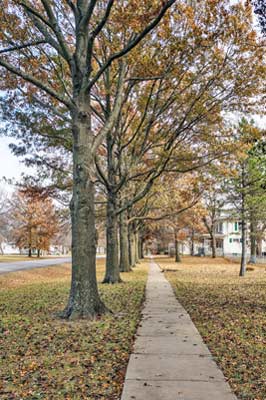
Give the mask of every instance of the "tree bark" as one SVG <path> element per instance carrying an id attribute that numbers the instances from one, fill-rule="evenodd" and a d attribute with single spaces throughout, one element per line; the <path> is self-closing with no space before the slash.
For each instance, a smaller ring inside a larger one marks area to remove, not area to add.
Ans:
<path id="1" fill-rule="evenodd" d="M 107 246 L 106 263 L 106 269 L 104 278 L 103 283 L 108 283 L 112 284 L 117 283 L 122 281 L 120 277 L 119 266 L 118 241 L 118 217 L 116 213 L 116 201 L 115 196 L 109 192 L 107 202 L 107 209 L 106 232 L 106 242 Z"/>
<path id="2" fill-rule="evenodd" d="M 144 259 L 144 240 L 142 237 L 141 241 L 141 245 L 140 243 L 141 249 L 141 259 Z"/>
<path id="3" fill-rule="evenodd" d="M 138 231 L 135 231 L 134 233 L 135 241 L 134 239 L 135 245 L 135 253 L 136 263 L 139 263 L 139 235 Z"/>
<path id="4" fill-rule="evenodd" d="M 248 263 L 251 264 L 256 264 L 257 249 L 256 236 L 256 225 L 252 215 L 251 213 L 250 226 L 250 237 L 251 249 L 250 258 Z"/>
<path id="5" fill-rule="evenodd" d="M 239 274 L 242 278 L 245 274 L 246 270 L 247 259 L 246 254 L 246 222 L 244 218 L 242 220 L 242 230 L 241 232 L 242 246 L 241 261 L 240 274 Z"/>
<path id="6" fill-rule="evenodd" d="M 247 228 L 246 225 L 246 197 L 245 190 L 246 186 L 245 171 L 245 164 L 242 168 L 242 181 L 241 206 L 241 218 L 242 226 L 241 233 L 242 245 L 240 273 L 239 272 L 240 277 L 241 277 L 245 276 L 246 270 L 247 259 L 246 250 Z"/>
<path id="7" fill-rule="evenodd" d="M 191 256 L 194 256 L 195 254 L 195 231 L 192 227 L 191 238 Z"/>
<path id="8" fill-rule="evenodd" d="M 93 161 L 91 152 L 90 131 L 91 127 L 89 117 L 89 98 L 85 97 L 79 110 L 72 115 L 73 121 L 73 194 L 70 207 L 71 208 L 72 228 L 72 275 L 70 295 L 67 306 L 61 316 L 73 320 L 84 318 L 92 319 L 108 311 L 99 297 L 96 275 L 96 255 L 97 237 L 95 223 L 95 189 L 91 174 L 91 166 Z"/>
<path id="9" fill-rule="evenodd" d="M 262 239 L 260 238 L 257 242 L 257 253 L 259 257 L 262 257 Z"/>
<path id="10" fill-rule="evenodd" d="M 37 252 L 37 257 L 40 258 L 40 249 L 38 249 Z"/>
<path id="11" fill-rule="evenodd" d="M 129 253 L 128 229 L 127 219 L 127 215 L 126 211 L 124 211 L 120 214 L 119 219 L 119 224 L 120 244 L 120 268 L 119 268 L 121 272 L 130 272 L 131 270 L 130 266 Z"/>
<path id="12" fill-rule="evenodd" d="M 143 240 L 141 236 L 142 235 L 139 235 L 138 246 L 138 251 L 139 259 L 143 259 L 144 258 L 143 255 Z"/>
<path id="13" fill-rule="evenodd" d="M 129 256 L 130 262 L 130 264 L 131 268 L 136 266 L 136 261 L 135 248 L 135 237 L 132 225 L 131 223 L 129 226 L 129 252 L 130 258 Z"/>
<path id="14" fill-rule="evenodd" d="M 179 249 L 179 243 L 176 232 L 175 234 L 175 262 L 179 263 L 180 262 L 181 262 L 180 254 Z"/>
<path id="15" fill-rule="evenodd" d="M 212 258 L 216 258 L 216 237 L 214 232 L 212 232 L 211 235 L 211 246 L 212 254 Z"/>

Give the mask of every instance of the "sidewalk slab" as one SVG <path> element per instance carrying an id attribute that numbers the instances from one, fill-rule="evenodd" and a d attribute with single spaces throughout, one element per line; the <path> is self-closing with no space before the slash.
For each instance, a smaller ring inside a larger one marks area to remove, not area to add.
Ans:
<path id="1" fill-rule="evenodd" d="M 222 382 L 197 382 L 191 381 L 187 382 L 183 381 L 140 381 L 136 381 L 127 381 L 124 390 L 122 399 L 125 400 L 237 400 L 235 396 L 233 396 L 228 385 L 226 385 Z"/>

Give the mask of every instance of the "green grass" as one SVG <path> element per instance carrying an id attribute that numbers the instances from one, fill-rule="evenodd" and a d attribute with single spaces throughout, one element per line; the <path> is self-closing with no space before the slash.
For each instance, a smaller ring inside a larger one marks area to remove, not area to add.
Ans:
<path id="1" fill-rule="evenodd" d="M 0 311 L 1 315 L 0 332 L 0 396 L 1 400 L 25 399 L 29 400 L 46 399 L 65 399 L 112 400 L 120 398 L 126 369 L 140 315 L 147 275 L 147 266 L 143 264 L 129 274 L 123 274 L 124 284 L 114 285 L 100 285 L 101 296 L 106 304 L 114 313 L 92 322 L 83 321 L 75 323 L 62 321 L 56 318 L 55 314 L 64 308 L 68 295 L 70 270 L 69 266 L 50 267 L 40 270 L 22 271 L 0 276 Z M 99 261 L 98 276 L 101 278 L 103 273 L 103 261 Z"/>
<path id="2" fill-rule="evenodd" d="M 266 400 L 266 275 L 265 266 L 257 266 L 243 278 L 238 277 L 239 269 L 238 265 L 222 259 L 213 260 L 206 258 L 188 258 L 183 259 L 182 264 L 177 264 L 169 259 L 157 259 L 163 269 L 167 270 L 166 276 L 173 286 L 178 299 L 189 313 L 234 391 L 240 400 Z"/>

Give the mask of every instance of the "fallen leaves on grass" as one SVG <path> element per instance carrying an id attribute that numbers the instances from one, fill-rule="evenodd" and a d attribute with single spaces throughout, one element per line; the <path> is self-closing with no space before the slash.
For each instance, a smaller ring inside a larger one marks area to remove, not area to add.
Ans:
<path id="1" fill-rule="evenodd" d="M 179 270 L 176 274 L 166 273 L 167 277 L 173 286 L 179 300 L 189 313 L 211 351 L 239 399 L 252 400 L 266 400 L 266 280 L 265 267 L 254 267 L 254 271 L 250 271 L 245 278 L 238 278 L 239 266 L 222 259 L 214 260 L 206 258 L 184 258 L 183 263 L 178 265 Z M 171 259 L 157 259 L 162 268 L 175 269 L 176 265 Z"/>
<path id="2" fill-rule="evenodd" d="M 25 399 L 29 400 L 46 399 L 59 400 L 63 399 L 112 400 L 120 398 L 125 373 L 137 326 L 139 322 L 147 274 L 147 266 L 143 265 L 130 274 L 122 276 L 125 283 L 117 285 L 100 285 L 101 296 L 106 304 L 114 313 L 92 322 L 83 321 L 75 323 L 70 323 L 56 319 L 53 315 L 63 308 L 66 303 L 69 290 L 69 284 L 64 267 L 54 267 L 53 278 L 43 270 L 37 274 L 43 274 L 43 281 L 39 283 L 28 281 L 28 284 L 19 282 L 18 287 L 0 292 L 0 312 L 2 316 L 0 326 L 0 351 L 1 355 L 0 378 L 0 400 L 14 400 Z M 14 273 L 5 277 L 14 281 Z M 100 276 L 104 270 L 100 267 Z"/>

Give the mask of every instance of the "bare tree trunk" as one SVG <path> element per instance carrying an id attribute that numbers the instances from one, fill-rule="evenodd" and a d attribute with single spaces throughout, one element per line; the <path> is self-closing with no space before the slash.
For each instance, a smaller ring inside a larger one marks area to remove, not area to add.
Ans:
<path id="1" fill-rule="evenodd" d="M 135 242 L 135 253 L 136 263 L 139 263 L 139 235 L 138 231 L 136 231 L 134 232 Z"/>
<path id="2" fill-rule="evenodd" d="M 121 272 L 130 272 L 131 270 L 130 266 L 129 253 L 128 229 L 127 219 L 127 215 L 126 211 L 125 211 L 120 214 L 119 219 L 119 223 L 120 243 L 120 268 L 119 268 Z"/>
<path id="3" fill-rule="evenodd" d="M 130 264 L 131 268 L 136 266 L 136 259 L 135 248 L 136 250 L 135 242 L 135 238 L 134 231 L 131 223 L 129 226 L 129 244 Z"/>
<path id="4" fill-rule="evenodd" d="M 192 227 L 191 238 L 191 256 L 194 256 L 195 254 L 195 231 Z"/>
<path id="5" fill-rule="evenodd" d="M 257 251 L 256 234 L 256 225 L 251 215 L 250 228 L 250 236 L 251 248 L 251 252 L 250 257 L 249 264 L 256 264 L 257 260 L 256 261 Z"/>
<path id="6" fill-rule="evenodd" d="M 214 232 L 212 232 L 211 235 L 211 246 L 212 254 L 212 258 L 216 258 L 216 237 Z"/>
<path id="7" fill-rule="evenodd" d="M 245 275 L 246 271 L 247 258 L 246 251 L 247 230 L 246 223 L 246 197 L 244 189 L 246 188 L 245 181 L 245 169 L 243 166 L 242 171 L 242 183 L 241 204 L 241 217 L 242 227 L 241 231 L 242 247 L 241 262 L 240 271 L 239 275 L 242 277 Z"/>
<path id="8" fill-rule="evenodd" d="M 140 249 L 141 253 L 141 259 L 144 259 L 144 240 L 145 239 L 141 238 L 141 242 L 140 247 L 141 245 L 141 251 Z"/>
<path id="9" fill-rule="evenodd" d="M 246 270 L 247 259 L 246 252 L 246 222 L 244 218 L 242 220 L 242 230 L 241 234 L 242 244 L 241 264 L 240 271 L 240 275 L 242 278 L 245 274 Z"/>
<path id="10" fill-rule="evenodd" d="M 140 234 L 139 233 L 138 248 L 138 253 L 139 259 L 143 259 L 143 240 Z"/>
<path id="11" fill-rule="evenodd" d="M 179 242 L 177 237 L 177 233 L 175 233 L 175 262 L 181 262 L 180 254 L 179 249 Z"/>
<path id="12" fill-rule="evenodd" d="M 116 213 L 116 200 L 114 195 L 108 192 L 107 209 L 106 232 L 107 255 L 106 253 L 106 270 L 104 279 L 102 283 L 109 283 L 113 284 L 116 283 L 121 282 L 119 267 L 118 242 L 118 217 Z"/>
<path id="13" fill-rule="evenodd" d="M 262 257 L 262 239 L 260 238 L 257 242 L 257 253 L 259 257 Z"/>
<path id="14" fill-rule="evenodd" d="M 40 249 L 38 249 L 37 252 L 37 257 L 40 258 Z"/>
<path id="15" fill-rule="evenodd" d="M 73 320 L 81 318 L 87 318 L 91 319 L 107 311 L 99 296 L 96 277 L 96 249 L 97 239 L 95 223 L 95 191 L 94 184 L 90 175 L 91 167 L 93 161 L 90 152 L 91 145 L 89 132 L 90 128 L 90 121 L 88 117 L 89 98 L 86 97 L 83 101 L 83 107 L 73 115 L 73 196 L 71 202 L 72 232 L 72 272 L 71 289 L 67 307 L 62 314 L 62 317 Z"/>

